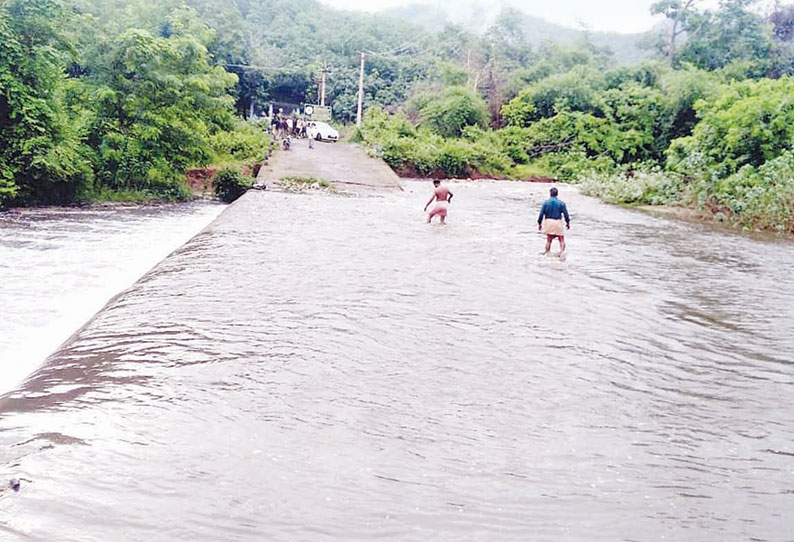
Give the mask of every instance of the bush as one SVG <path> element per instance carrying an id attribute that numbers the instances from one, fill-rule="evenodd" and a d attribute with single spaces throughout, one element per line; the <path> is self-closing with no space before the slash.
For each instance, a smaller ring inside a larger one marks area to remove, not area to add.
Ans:
<path id="1" fill-rule="evenodd" d="M 514 164 L 497 133 L 485 130 L 478 126 L 468 126 L 463 129 L 463 138 L 445 138 L 426 128 L 416 129 L 403 115 L 390 116 L 381 110 L 373 110 L 368 114 L 365 124 L 359 132 L 362 142 L 374 149 L 374 153 L 383 159 L 395 170 L 424 176 L 440 174 L 450 177 L 465 177 L 477 172 L 488 175 L 499 176 L 508 176 Z"/>
<path id="2" fill-rule="evenodd" d="M 685 174 L 705 178 L 715 175 L 720 178 L 734 174 L 746 165 L 759 166 L 778 157 L 789 148 L 794 138 L 794 79 L 787 77 L 780 80 L 745 81 L 722 87 L 716 100 L 701 100 L 695 105 L 701 120 L 694 128 L 691 136 L 674 140 L 668 152 L 668 164 L 671 169 Z M 698 157 L 697 161 L 691 160 L 693 155 Z"/>
<path id="3" fill-rule="evenodd" d="M 530 161 L 527 152 L 527 143 L 530 135 L 527 129 L 514 126 L 509 126 L 496 132 L 500 146 L 505 154 L 516 164 L 525 164 Z"/>
<path id="4" fill-rule="evenodd" d="M 745 166 L 736 173 L 719 181 L 699 184 L 701 189 L 700 200 L 708 210 L 725 214 L 735 224 L 752 229 L 767 229 L 794 233 L 794 152 L 788 151 L 779 157 L 766 163 L 758 168 Z"/>
<path id="5" fill-rule="evenodd" d="M 607 174 L 592 173 L 583 177 L 579 188 L 583 194 L 597 197 L 610 203 L 627 204 L 668 205 L 676 205 L 684 203 L 686 182 L 680 175 L 658 171 L 636 171 Z"/>
<path id="6" fill-rule="evenodd" d="M 502 107 L 502 114 L 509 124 L 515 126 L 527 126 L 535 121 L 553 116 L 560 112 L 584 112 L 602 116 L 603 106 L 599 93 L 606 85 L 604 76 L 594 69 L 583 66 L 579 66 L 566 73 L 555 74 L 533 84 L 521 91 L 518 96 Z"/>
<path id="7" fill-rule="evenodd" d="M 245 193 L 253 184 L 253 179 L 245 176 L 237 169 L 227 168 L 219 171 L 213 178 L 213 183 L 216 196 L 223 201 L 229 203 L 233 202 Z"/>
<path id="8" fill-rule="evenodd" d="M 467 126 L 486 126 L 489 118 L 487 106 L 481 95 L 466 87 L 457 86 L 445 88 L 442 92 L 432 95 L 419 109 L 420 126 L 427 127 L 443 137 L 459 137 Z"/>
<path id="9" fill-rule="evenodd" d="M 238 119 L 232 131 L 219 131 L 209 136 L 208 141 L 213 153 L 213 162 L 220 163 L 260 160 L 265 156 L 269 145 L 269 137 L 262 127 Z"/>
<path id="10" fill-rule="evenodd" d="M 445 176 L 451 178 L 458 178 L 469 177 L 470 168 L 474 161 L 474 153 L 467 142 L 459 140 L 447 140 L 442 148 L 438 160 L 438 166 Z"/>

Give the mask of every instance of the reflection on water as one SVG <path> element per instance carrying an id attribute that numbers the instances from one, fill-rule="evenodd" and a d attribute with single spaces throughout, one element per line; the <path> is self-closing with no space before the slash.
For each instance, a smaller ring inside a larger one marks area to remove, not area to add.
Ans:
<path id="1" fill-rule="evenodd" d="M 791 537 L 794 505 L 793 337 L 794 320 L 793 247 L 787 243 L 759 242 L 607 206 L 562 190 L 574 217 L 568 262 L 542 258 L 534 218 L 547 188 L 522 184 L 480 182 L 456 186 L 448 227 L 422 224 L 428 186 L 409 183 L 406 192 L 379 198 L 250 193 L 212 225 L 116 299 L 20 389 L 0 399 L 0 473 L 25 480 L 19 493 L 0 492 L 0 534 L 22 540 L 708 540 L 784 540 Z"/>

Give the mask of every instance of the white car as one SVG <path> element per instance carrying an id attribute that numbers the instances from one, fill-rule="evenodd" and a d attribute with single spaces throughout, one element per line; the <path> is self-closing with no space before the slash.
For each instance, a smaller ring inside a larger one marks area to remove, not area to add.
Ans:
<path id="1" fill-rule="evenodd" d="M 307 128 L 307 136 L 318 141 L 329 141 L 336 142 L 339 138 L 339 132 L 335 129 L 326 123 L 317 121 L 309 121 Z"/>

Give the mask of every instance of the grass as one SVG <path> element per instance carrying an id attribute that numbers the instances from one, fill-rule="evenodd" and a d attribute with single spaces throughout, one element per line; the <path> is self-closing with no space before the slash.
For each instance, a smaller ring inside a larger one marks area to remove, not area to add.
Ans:
<path id="1" fill-rule="evenodd" d="M 320 190 L 333 193 L 337 192 L 337 188 L 327 181 L 311 177 L 293 176 L 285 177 L 280 180 L 281 187 L 288 191 L 292 191 L 296 192 L 312 190 Z"/>
<path id="2" fill-rule="evenodd" d="M 523 181 L 535 179 L 553 179 L 556 177 L 546 169 L 534 164 L 516 164 L 509 172 L 509 178 L 516 180 L 523 180 Z"/>

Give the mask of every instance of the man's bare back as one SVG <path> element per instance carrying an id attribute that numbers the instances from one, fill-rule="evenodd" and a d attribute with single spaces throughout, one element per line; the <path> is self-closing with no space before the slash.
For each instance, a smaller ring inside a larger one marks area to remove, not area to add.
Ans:
<path id="1" fill-rule="evenodd" d="M 447 188 L 440 185 L 440 181 L 434 181 L 434 190 L 433 195 L 427 203 L 425 207 L 425 211 L 434 200 L 437 202 L 435 208 L 429 213 L 427 221 L 429 224 L 434 216 L 440 216 L 441 223 L 445 223 L 447 212 L 447 207 L 453 196 L 453 194 Z"/>

